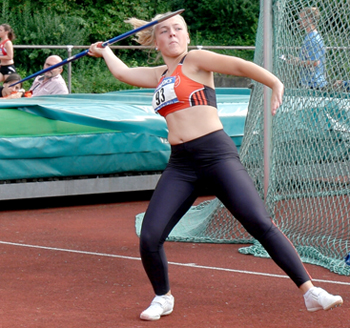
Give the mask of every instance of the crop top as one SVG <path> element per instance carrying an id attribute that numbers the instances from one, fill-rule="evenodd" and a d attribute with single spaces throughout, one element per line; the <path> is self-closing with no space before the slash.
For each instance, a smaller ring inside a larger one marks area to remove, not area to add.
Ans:
<path id="1" fill-rule="evenodd" d="M 9 42 L 9 39 L 8 39 L 4 40 L 4 41 L 0 43 L 0 55 L 4 55 L 3 56 L 7 55 L 7 53 L 5 48 L 5 44 L 8 40 Z"/>
<path id="2" fill-rule="evenodd" d="M 176 68 L 171 77 L 165 77 L 167 69 L 162 75 L 153 97 L 152 104 L 155 112 L 165 117 L 169 114 L 179 110 L 188 108 L 193 106 L 206 105 L 217 107 L 216 96 L 215 89 L 204 85 L 194 81 L 183 74 L 182 69 L 183 62 L 186 56 L 184 56 Z"/>

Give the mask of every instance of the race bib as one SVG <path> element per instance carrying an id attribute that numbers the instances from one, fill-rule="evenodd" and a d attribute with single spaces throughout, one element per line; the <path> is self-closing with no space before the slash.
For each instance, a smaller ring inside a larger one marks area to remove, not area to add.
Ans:
<path id="1" fill-rule="evenodd" d="M 152 105 L 154 109 L 155 112 L 158 112 L 162 107 L 179 102 L 179 101 L 175 92 L 175 85 L 176 77 L 167 77 L 169 78 L 164 78 L 164 79 L 161 83 L 156 89 L 153 96 Z"/>

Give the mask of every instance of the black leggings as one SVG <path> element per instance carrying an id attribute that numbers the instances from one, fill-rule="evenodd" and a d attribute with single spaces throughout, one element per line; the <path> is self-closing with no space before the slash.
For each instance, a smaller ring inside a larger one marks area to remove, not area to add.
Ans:
<path id="1" fill-rule="evenodd" d="M 143 265 L 152 285 L 156 295 L 166 294 L 170 289 L 167 262 L 163 244 L 173 228 L 193 204 L 198 195 L 198 191 L 204 186 L 209 187 L 211 191 L 241 223 L 250 234 L 261 243 L 271 257 L 291 278 L 298 287 L 310 279 L 294 247 L 284 234 L 275 226 L 267 212 L 263 202 L 256 190 L 254 184 L 241 163 L 235 144 L 222 129 L 194 140 L 171 147 L 171 154 L 169 162 L 158 183 L 144 217 L 140 237 L 140 251 Z"/>

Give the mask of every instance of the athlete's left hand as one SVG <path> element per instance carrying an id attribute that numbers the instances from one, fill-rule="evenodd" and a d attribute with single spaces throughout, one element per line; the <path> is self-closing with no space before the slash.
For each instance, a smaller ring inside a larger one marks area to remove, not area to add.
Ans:
<path id="1" fill-rule="evenodd" d="M 271 104 L 271 112 L 273 116 L 276 114 L 277 110 L 280 106 L 282 104 L 282 100 L 284 91 L 284 87 L 283 83 L 279 80 L 277 80 L 274 85 L 272 89 Z"/>

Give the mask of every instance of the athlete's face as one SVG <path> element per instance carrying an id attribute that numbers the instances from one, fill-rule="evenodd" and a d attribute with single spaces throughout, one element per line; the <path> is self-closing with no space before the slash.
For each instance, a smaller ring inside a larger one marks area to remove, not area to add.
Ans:
<path id="1" fill-rule="evenodd" d="M 169 54 L 181 52 L 187 50 L 187 46 L 189 42 L 189 37 L 188 33 L 187 28 L 182 18 L 178 16 L 175 16 L 162 22 L 157 25 L 155 33 L 156 40 L 155 44 L 158 49 L 164 54 Z"/>

